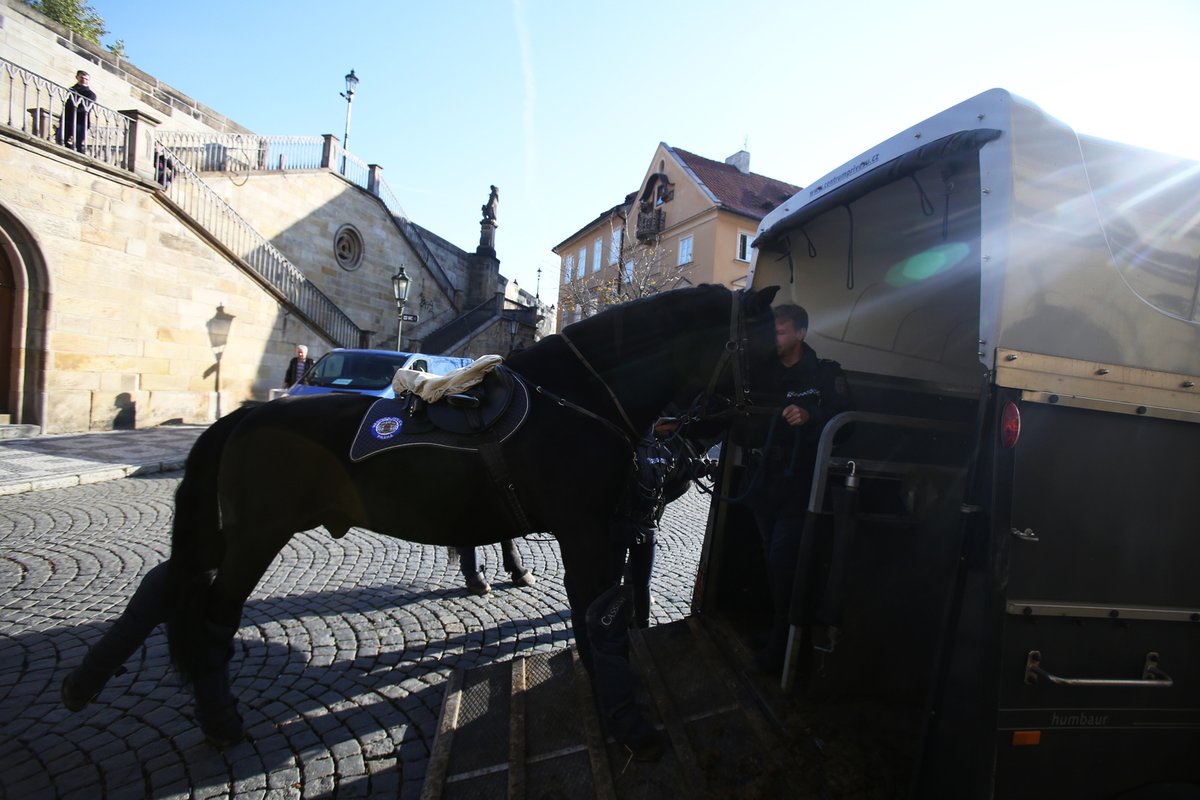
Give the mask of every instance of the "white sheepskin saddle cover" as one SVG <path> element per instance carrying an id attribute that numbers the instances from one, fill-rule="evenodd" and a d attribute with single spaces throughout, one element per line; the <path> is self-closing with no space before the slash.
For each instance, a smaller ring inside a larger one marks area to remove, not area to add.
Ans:
<path id="1" fill-rule="evenodd" d="M 452 371 L 444 375 L 436 375 L 417 370 L 403 369 L 397 370 L 393 382 L 393 389 L 397 396 L 409 391 L 429 403 L 435 403 L 448 394 L 458 394 L 480 383 L 486 374 L 504 361 L 503 357 L 496 355 L 483 355 L 470 364 Z"/>

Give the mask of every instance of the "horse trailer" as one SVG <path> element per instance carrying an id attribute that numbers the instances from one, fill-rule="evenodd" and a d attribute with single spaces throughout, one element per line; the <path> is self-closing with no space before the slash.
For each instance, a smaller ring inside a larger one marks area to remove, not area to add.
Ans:
<path id="1" fill-rule="evenodd" d="M 723 442 L 689 619 L 631 633 L 633 665 L 645 688 L 643 698 L 667 745 L 661 762 L 633 763 L 601 730 L 587 680 L 573 652 L 540 653 L 455 674 L 449 685 L 424 797 L 496 796 L 913 798 L 1102 798 L 1178 800 L 1200 795 L 1200 416 L 1200 164 L 1081 135 L 1004 90 L 991 90 L 938 114 L 840 166 L 769 214 L 757 232 L 749 285 L 783 287 L 774 302 L 803 304 L 810 316 L 807 340 L 820 356 L 842 363 L 856 408 L 830 421 L 820 443 L 795 580 L 788 654 L 781 675 L 755 671 L 746 634 L 770 615 L 760 544 L 747 502 L 736 502 L 758 468 L 744 424 L 735 424 Z"/>
<path id="2" fill-rule="evenodd" d="M 821 357 L 839 361 L 847 373 L 857 409 L 830 422 L 822 437 L 793 593 L 789 650 L 780 684 L 812 707 L 825 740 L 869 741 L 892 752 L 896 794 L 914 797 L 1200 797 L 1200 412 L 1200 164 L 1084 136 L 1003 90 L 992 89 L 910 128 L 827 174 L 765 217 L 757 233 L 750 285 L 784 287 L 775 301 L 800 303 L 811 313 L 807 341 Z M 743 506 L 713 503 L 693 609 L 702 614 L 761 614 L 753 524 Z M 733 495 L 751 468 L 736 431 L 725 449 L 721 490 Z"/>

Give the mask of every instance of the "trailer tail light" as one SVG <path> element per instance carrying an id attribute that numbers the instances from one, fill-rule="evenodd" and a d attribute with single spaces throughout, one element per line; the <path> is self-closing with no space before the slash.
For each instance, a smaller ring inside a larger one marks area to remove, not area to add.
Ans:
<path id="1" fill-rule="evenodd" d="M 1012 736 L 1012 746 L 1032 746 L 1040 744 L 1040 739 L 1041 731 L 1037 730 L 1027 730 L 1023 731 L 1013 731 Z"/>
<path id="2" fill-rule="evenodd" d="M 1002 446 L 1007 449 L 1013 448 L 1017 442 L 1020 434 L 1021 422 L 1019 409 L 1013 401 L 1009 401 L 1003 406 L 1000 422 L 1000 438 Z"/>

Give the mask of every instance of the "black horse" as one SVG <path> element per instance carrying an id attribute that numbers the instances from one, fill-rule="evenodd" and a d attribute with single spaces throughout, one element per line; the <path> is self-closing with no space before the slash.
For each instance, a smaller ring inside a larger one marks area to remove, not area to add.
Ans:
<path id="1" fill-rule="evenodd" d="M 354 526 L 420 543 L 477 546 L 538 531 L 551 531 L 559 542 L 576 641 L 584 664 L 593 667 L 585 617 L 591 604 L 620 580 L 625 545 L 614 536 L 613 515 L 633 468 L 633 445 L 668 404 L 700 398 L 700 408 L 711 408 L 718 397 L 734 408 L 748 396 L 745 376 L 773 360 L 772 289 L 736 293 L 717 285 L 677 290 L 615 306 L 513 356 L 507 364 L 531 391 L 527 421 L 502 442 L 503 479 L 479 454 L 434 447 L 403 447 L 354 461 L 350 448 L 373 398 L 333 395 L 279 401 L 232 413 L 213 424 L 195 443 L 176 497 L 171 558 L 148 574 L 120 618 L 63 684 L 63 701 L 74 710 L 87 704 L 159 621 L 166 619 L 173 663 L 194 686 L 197 720 L 211 742 L 226 745 L 243 737 L 242 722 L 229 689 L 228 663 L 245 602 L 274 558 L 295 533 L 323 526 L 336 538 Z M 600 675 L 596 685 L 607 714 L 618 700 Z"/>

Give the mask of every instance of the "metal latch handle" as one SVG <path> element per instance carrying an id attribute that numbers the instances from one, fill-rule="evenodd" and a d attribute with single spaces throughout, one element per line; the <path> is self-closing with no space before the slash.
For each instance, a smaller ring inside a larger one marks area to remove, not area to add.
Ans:
<path id="1" fill-rule="evenodd" d="M 1107 687 L 1118 686 L 1133 686 L 1167 688 L 1173 686 L 1173 679 L 1159 668 L 1159 652 L 1152 651 L 1146 654 L 1141 679 L 1073 678 L 1067 678 L 1051 674 L 1041 667 L 1041 651 L 1033 650 L 1028 653 L 1025 675 L 1025 684 L 1036 685 L 1041 677 L 1057 685 L 1080 686 L 1103 686 Z"/>

